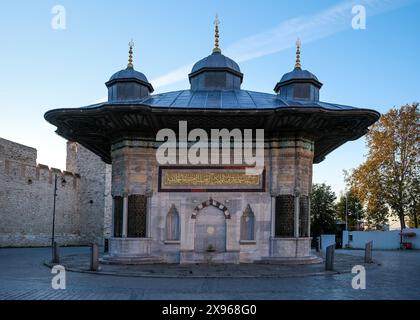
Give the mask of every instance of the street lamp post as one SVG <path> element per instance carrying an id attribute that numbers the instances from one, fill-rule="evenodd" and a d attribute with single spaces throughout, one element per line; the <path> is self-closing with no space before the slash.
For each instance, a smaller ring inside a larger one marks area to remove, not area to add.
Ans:
<path id="1" fill-rule="evenodd" d="M 346 190 L 345 195 L 345 216 L 346 222 L 345 220 L 346 224 L 346 231 L 348 231 L 348 194 Z"/>
<path id="2" fill-rule="evenodd" d="M 55 241 L 55 225 L 56 207 L 57 188 L 57 178 L 58 180 L 57 174 L 55 174 L 54 187 L 53 207 L 53 212 L 52 231 L 52 240 L 51 244 L 52 250 L 52 257 L 54 261 L 55 253 L 54 243 Z"/>
<path id="3" fill-rule="evenodd" d="M 356 212 L 357 216 L 357 231 L 360 231 L 361 223 L 359 214 L 359 210 L 356 211 L 356 206 L 355 208 L 355 203 L 353 203 L 354 209 L 353 207 L 354 212 Z"/>

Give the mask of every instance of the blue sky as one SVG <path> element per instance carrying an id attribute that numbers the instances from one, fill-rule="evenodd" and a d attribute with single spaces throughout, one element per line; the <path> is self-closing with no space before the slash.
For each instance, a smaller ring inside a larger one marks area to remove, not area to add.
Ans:
<path id="1" fill-rule="evenodd" d="M 244 76 L 243 88 L 270 93 L 282 75 L 294 68 L 294 43 L 297 36 L 302 39 L 301 59 L 303 68 L 312 71 L 324 84 L 321 93 L 321 100 L 360 107 L 369 107 L 385 113 L 389 108 L 420 100 L 420 41 L 420 1 L 412 0 L 313 1 L 305 0 L 292 1 L 264 0 L 257 1 L 231 0 L 79 1 L 17 1 L 1 3 L 0 18 L 0 37 L 1 41 L 0 60 L 0 137 L 38 148 L 38 162 L 65 169 L 65 141 L 54 133 L 55 128 L 43 120 L 44 111 L 54 108 L 83 106 L 106 99 L 105 83 L 113 73 L 125 67 L 127 62 L 127 43 L 132 37 L 135 42 L 135 68 L 145 74 L 155 87 L 157 93 L 188 88 L 187 75 L 191 64 L 211 53 L 213 45 L 213 16 L 218 12 L 221 22 L 220 31 L 222 52 L 239 62 Z M 329 155 L 325 161 L 314 166 L 314 182 L 327 182 L 338 193 L 343 187 L 342 170 L 354 168 L 361 163 L 366 152 L 363 138 L 344 145 Z M 366 6 L 367 22 L 365 30 L 352 30 L 351 25 L 353 3 Z M 52 15 L 51 10 L 54 5 L 63 5 L 66 10 L 66 30 L 54 30 L 51 26 Z"/>

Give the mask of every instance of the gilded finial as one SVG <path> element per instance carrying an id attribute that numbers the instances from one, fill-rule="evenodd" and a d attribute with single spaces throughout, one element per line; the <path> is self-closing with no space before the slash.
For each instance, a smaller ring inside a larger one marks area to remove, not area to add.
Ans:
<path id="1" fill-rule="evenodd" d="M 127 68 L 133 68 L 133 51 L 134 43 L 132 39 L 128 44 L 129 48 L 129 56 Z"/>
<path id="2" fill-rule="evenodd" d="M 215 29 L 215 46 L 213 50 L 214 53 L 221 53 L 221 51 L 219 47 L 219 31 L 220 19 L 219 21 L 218 16 L 217 13 L 214 21 Z"/>
<path id="3" fill-rule="evenodd" d="M 301 69 L 300 56 L 300 52 L 301 42 L 299 38 L 298 38 L 296 42 L 296 58 L 295 69 Z"/>

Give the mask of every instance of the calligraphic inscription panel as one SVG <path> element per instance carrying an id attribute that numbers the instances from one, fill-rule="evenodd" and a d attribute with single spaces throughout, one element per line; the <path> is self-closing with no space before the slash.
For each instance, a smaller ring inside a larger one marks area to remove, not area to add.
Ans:
<path id="1" fill-rule="evenodd" d="M 177 166 L 169 167 L 161 166 L 159 169 L 159 192 L 206 192 L 210 191 L 221 192 L 265 192 L 265 171 L 257 175 L 250 175 L 245 173 L 245 167 L 212 167 L 190 166 Z"/>

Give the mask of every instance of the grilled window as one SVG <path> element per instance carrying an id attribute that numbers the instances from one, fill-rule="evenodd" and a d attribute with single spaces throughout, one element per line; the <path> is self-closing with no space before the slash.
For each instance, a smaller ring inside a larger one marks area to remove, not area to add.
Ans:
<path id="1" fill-rule="evenodd" d="M 281 195 L 276 197 L 275 206 L 275 237 L 293 237 L 294 233 L 294 196 L 290 195 Z"/>
<path id="2" fill-rule="evenodd" d="M 117 197 L 114 197 L 114 206 L 113 227 L 113 231 L 114 237 L 122 237 L 123 217 L 123 198 L 119 196 L 115 196 Z"/>
<path id="3" fill-rule="evenodd" d="M 128 198 L 128 226 L 127 237 L 136 238 L 143 238 L 147 237 L 147 197 L 143 195 L 130 195 Z"/>

